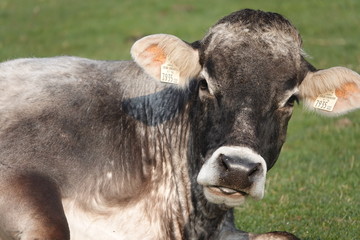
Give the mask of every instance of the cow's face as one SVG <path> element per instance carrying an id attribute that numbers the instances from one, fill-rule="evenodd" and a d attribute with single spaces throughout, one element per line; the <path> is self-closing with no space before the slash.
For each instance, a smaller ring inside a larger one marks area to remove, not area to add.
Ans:
<path id="1" fill-rule="evenodd" d="M 147 37 L 134 44 L 132 54 L 136 62 L 155 78 L 161 79 L 161 66 L 170 62 L 179 70 L 178 84 L 184 88 L 191 80 L 197 83 L 195 105 L 196 132 L 202 165 L 196 181 L 203 186 L 205 196 L 210 202 L 234 206 L 242 204 L 247 196 L 259 199 L 263 198 L 266 174 L 276 161 L 285 139 L 287 125 L 292 113 L 294 104 L 300 97 L 311 109 L 317 96 L 330 90 L 338 90 L 351 89 L 352 93 L 360 93 L 358 83 L 346 77 L 346 80 L 325 82 L 329 77 L 339 74 L 358 78 L 357 74 L 346 69 L 312 72 L 316 70 L 302 58 L 301 39 L 295 28 L 285 19 L 278 14 L 249 10 L 243 10 L 225 17 L 212 27 L 203 40 L 196 42 L 190 46 L 175 37 L 167 35 L 156 35 Z M 334 108 L 335 114 L 350 110 L 339 105 L 338 109 Z M 356 101 L 360 100 L 360 95 L 354 95 Z"/>
<path id="2" fill-rule="evenodd" d="M 250 195 L 258 199 L 263 197 L 266 171 L 272 167 L 278 156 L 285 139 L 287 124 L 291 116 L 294 104 L 299 96 L 298 84 L 304 76 L 304 72 L 301 68 L 301 40 L 297 32 L 288 21 L 278 15 L 251 11 L 244 11 L 235 13 L 223 19 L 209 31 L 208 35 L 200 42 L 200 61 L 203 67 L 200 73 L 200 84 L 199 97 L 204 108 L 207 113 L 207 118 L 200 129 L 205 129 L 202 143 L 205 163 L 202 168 L 198 177 L 198 182 L 204 186 L 206 196 L 214 202 L 230 205 L 237 205 L 243 201 L 245 196 Z M 270 16 L 272 21 L 267 23 Z"/>

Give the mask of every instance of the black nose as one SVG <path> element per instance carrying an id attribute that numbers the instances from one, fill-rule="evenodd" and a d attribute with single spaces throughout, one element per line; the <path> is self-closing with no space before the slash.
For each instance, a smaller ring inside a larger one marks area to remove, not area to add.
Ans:
<path id="1" fill-rule="evenodd" d="M 243 158 L 240 156 L 227 156 L 221 153 L 218 158 L 218 162 L 220 166 L 221 171 L 220 176 L 220 182 L 225 187 L 231 188 L 236 190 L 240 190 L 248 188 L 253 184 L 257 176 L 261 174 L 263 170 L 261 163 L 251 161 L 247 158 Z"/>

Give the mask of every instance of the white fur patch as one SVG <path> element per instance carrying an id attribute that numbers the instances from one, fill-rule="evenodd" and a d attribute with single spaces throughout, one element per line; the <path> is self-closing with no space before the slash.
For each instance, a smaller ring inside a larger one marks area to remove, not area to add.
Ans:
<path id="1" fill-rule="evenodd" d="M 112 172 L 107 172 L 106 176 L 109 180 L 112 179 Z"/>
<path id="2" fill-rule="evenodd" d="M 86 212 L 76 205 L 74 201 L 65 200 L 63 203 L 70 230 L 71 238 L 73 240 L 116 240 L 139 239 L 157 239 L 160 237 L 156 231 L 159 227 L 159 222 L 150 222 L 148 218 L 144 214 L 146 211 L 144 204 L 140 203 L 131 207 L 120 208 L 116 209 L 117 208 L 112 209 L 109 214 L 97 214 Z"/>
<path id="3" fill-rule="evenodd" d="M 140 239 L 146 239 L 150 240 L 157 239 L 165 239 L 167 236 L 167 224 L 180 220 L 182 216 L 188 214 L 188 212 L 180 210 L 179 198 L 176 195 L 176 191 L 174 187 L 168 186 L 171 184 L 161 184 L 147 195 L 136 202 L 131 201 L 115 206 L 106 206 L 100 201 L 94 198 L 91 205 L 91 209 L 83 210 L 75 200 L 71 199 L 63 199 L 63 205 L 70 229 L 71 240 L 117 240 Z M 180 237 L 180 229 L 173 228 L 174 235 Z"/>

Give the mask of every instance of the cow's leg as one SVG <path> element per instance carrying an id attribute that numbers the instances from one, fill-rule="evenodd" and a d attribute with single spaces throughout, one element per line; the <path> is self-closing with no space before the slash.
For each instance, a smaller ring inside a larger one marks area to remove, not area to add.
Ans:
<path id="1" fill-rule="evenodd" d="M 249 234 L 249 240 L 301 240 L 298 238 L 294 235 L 290 233 L 281 231 L 274 231 L 276 232 L 272 232 L 261 234 Z"/>
<path id="2" fill-rule="evenodd" d="M 47 239 L 58 240 L 63 240 L 70 239 L 69 229 L 62 205 L 59 189 L 53 180 L 47 177 L 32 173 L 20 174 L 14 174 L 6 177 L 0 172 L 1 179 L 0 186 L 0 230 L 4 236 L 1 237 L 6 239 L 5 234 L 9 235 L 9 239 L 34 240 L 43 240 Z"/>
<path id="3" fill-rule="evenodd" d="M 298 238 L 292 234 L 285 232 L 271 232 L 263 234 L 255 234 L 244 232 L 239 230 L 235 228 L 234 222 L 233 211 L 229 211 L 227 214 L 221 230 L 216 238 L 216 239 L 227 240 L 299 240 L 299 238 Z"/>
<path id="4" fill-rule="evenodd" d="M 218 233 L 213 239 L 228 240 L 249 240 L 249 233 L 241 231 L 237 229 L 236 228 L 234 224 L 234 219 L 233 210 L 229 210 L 226 215 L 224 221 L 221 226 Z"/>

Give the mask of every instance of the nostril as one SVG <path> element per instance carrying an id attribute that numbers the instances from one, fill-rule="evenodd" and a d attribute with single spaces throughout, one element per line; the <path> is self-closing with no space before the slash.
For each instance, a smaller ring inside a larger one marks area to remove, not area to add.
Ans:
<path id="1" fill-rule="evenodd" d="M 261 163 L 257 163 L 249 169 L 249 171 L 248 176 L 250 177 L 254 176 L 258 173 L 261 172 Z"/>
<path id="2" fill-rule="evenodd" d="M 223 154 L 220 154 L 218 158 L 219 158 L 219 164 L 225 169 L 223 170 L 229 171 L 231 168 L 231 166 L 229 162 L 229 158 Z"/>

